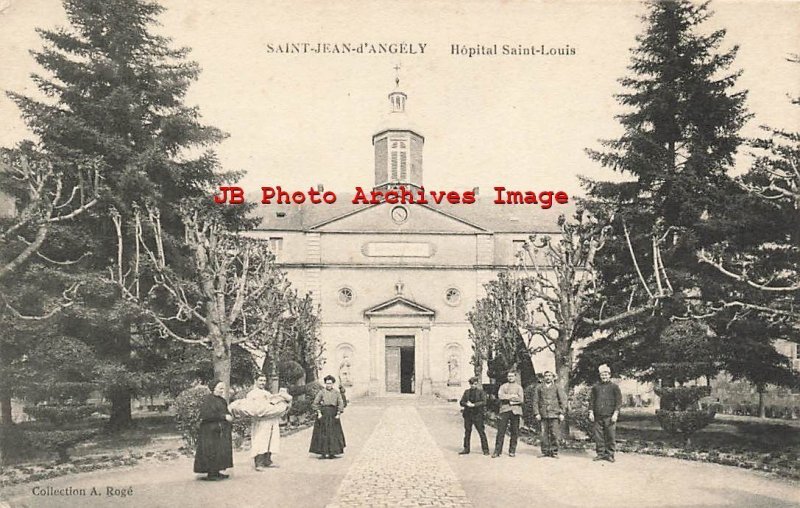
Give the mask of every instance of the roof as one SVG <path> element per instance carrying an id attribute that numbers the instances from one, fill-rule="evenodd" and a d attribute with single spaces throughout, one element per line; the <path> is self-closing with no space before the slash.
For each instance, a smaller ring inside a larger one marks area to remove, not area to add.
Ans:
<path id="1" fill-rule="evenodd" d="M 410 207 L 419 206 L 438 211 L 485 230 L 490 233 L 558 232 L 557 219 L 562 213 L 568 217 L 574 213 L 576 206 L 571 202 L 565 205 L 555 204 L 549 209 L 543 209 L 540 205 L 504 204 L 495 204 L 492 198 L 478 196 L 474 204 L 433 204 L 431 199 L 428 205 L 414 204 L 404 205 Z M 308 231 L 315 227 L 378 205 L 352 204 L 353 194 L 337 194 L 337 201 L 332 204 L 313 204 L 309 203 L 285 205 L 269 204 L 258 204 L 253 213 L 262 219 L 257 229 L 276 231 Z"/>

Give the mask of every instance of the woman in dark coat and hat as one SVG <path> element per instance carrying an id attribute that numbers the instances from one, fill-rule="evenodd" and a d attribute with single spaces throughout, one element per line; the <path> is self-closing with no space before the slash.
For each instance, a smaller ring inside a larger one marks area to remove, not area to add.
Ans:
<path id="1" fill-rule="evenodd" d="M 341 424 L 340 417 L 344 409 L 344 403 L 342 395 L 339 390 L 334 390 L 335 379 L 331 374 L 324 378 L 325 388 L 317 393 L 312 406 L 317 412 L 317 418 L 315 422 L 309 451 L 316 454 L 320 454 L 322 458 L 334 458 L 335 455 L 343 453 L 346 446 Z"/>
<path id="2" fill-rule="evenodd" d="M 199 416 L 201 421 L 199 429 L 194 466 L 194 473 L 208 473 L 204 480 L 221 480 L 229 477 L 221 472 L 222 470 L 233 467 L 232 452 L 231 415 L 228 411 L 227 401 L 223 398 L 225 391 L 225 383 L 216 380 L 210 385 L 213 389 L 213 394 L 206 395 L 201 402 Z"/>

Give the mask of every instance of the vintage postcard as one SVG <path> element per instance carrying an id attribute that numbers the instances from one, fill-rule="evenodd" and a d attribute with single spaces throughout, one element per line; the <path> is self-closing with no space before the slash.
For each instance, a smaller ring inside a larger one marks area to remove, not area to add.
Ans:
<path id="1" fill-rule="evenodd" d="M 800 242 L 800 2 L 792 0 L 634 1 L 412 1 L 0 0 L 0 491 L 0 506 L 532 506 L 797 506 L 800 480 Z"/>

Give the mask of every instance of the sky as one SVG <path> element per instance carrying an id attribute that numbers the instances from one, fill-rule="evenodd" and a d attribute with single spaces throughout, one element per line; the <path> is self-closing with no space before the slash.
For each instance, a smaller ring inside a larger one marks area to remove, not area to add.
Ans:
<path id="1" fill-rule="evenodd" d="M 623 111 L 612 97 L 623 90 L 617 81 L 625 75 L 636 35 L 642 31 L 643 4 L 632 1 L 405 1 L 287 2 L 255 0 L 161 0 L 167 10 L 160 18 L 159 33 L 172 37 L 176 45 L 192 47 L 191 56 L 204 70 L 187 95 L 187 104 L 199 106 L 204 122 L 222 129 L 230 135 L 217 149 L 224 169 L 246 171 L 242 184 L 249 193 L 262 187 L 279 185 L 288 190 L 303 190 L 319 184 L 337 192 L 351 192 L 354 187 L 373 185 L 373 156 L 371 140 L 389 109 L 387 94 L 393 90 L 397 64 L 412 127 L 424 136 L 424 184 L 430 190 L 490 189 L 498 185 L 517 190 L 564 190 L 572 195 L 580 193 L 578 174 L 606 180 L 615 176 L 586 157 L 585 148 L 598 148 L 598 139 L 612 138 L 622 133 L 614 115 Z M 727 28 L 723 49 L 741 46 L 734 68 L 744 71 L 737 88 L 749 90 L 748 108 L 754 116 L 742 133 L 754 137 L 762 124 L 800 130 L 800 108 L 790 105 L 787 94 L 800 95 L 800 65 L 786 62 L 788 55 L 800 53 L 800 1 L 717 0 L 711 4 L 715 14 L 705 25 L 707 30 Z M 29 73 L 39 70 L 28 51 L 42 47 L 34 27 L 52 28 L 67 22 L 61 4 L 55 0 L 0 0 L 0 89 L 36 95 Z M 270 52 L 268 47 L 303 42 L 335 44 L 409 43 L 418 54 L 306 54 Z M 0 97 L 0 146 L 9 146 L 30 136 L 15 106 L 4 95 Z M 572 55 L 454 55 L 451 48 L 503 45 L 574 50 Z M 747 156 L 738 157 L 736 172 L 746 170 Z"/>

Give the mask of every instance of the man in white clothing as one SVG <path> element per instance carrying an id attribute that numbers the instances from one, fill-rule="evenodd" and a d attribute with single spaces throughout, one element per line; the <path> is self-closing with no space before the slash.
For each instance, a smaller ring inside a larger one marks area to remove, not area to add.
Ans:
<path id="1" fill-rule="evenodd" d="M 280 410 L 276 407 L 274 411 L 260 411 L 264 416 L 259 417 L 253 416 L 251 427 L 251 455 L 254 459 L 255 469 L 260 472 L 263 467 L 269 467 L 273 465 L 272 456 L 280 452 L 280 420 L 285 411 Z M 278 397 L 266 390 L 267 380 L 266 376 L 260 375 L 256 380 L 256 387 L 248 393 L 246 398 L 260 408 L 266 404 L 273 406 L 291 401 L 291 397 L 283 389 Z M 284 403 L 281 407 L 289 408 Z"/>

